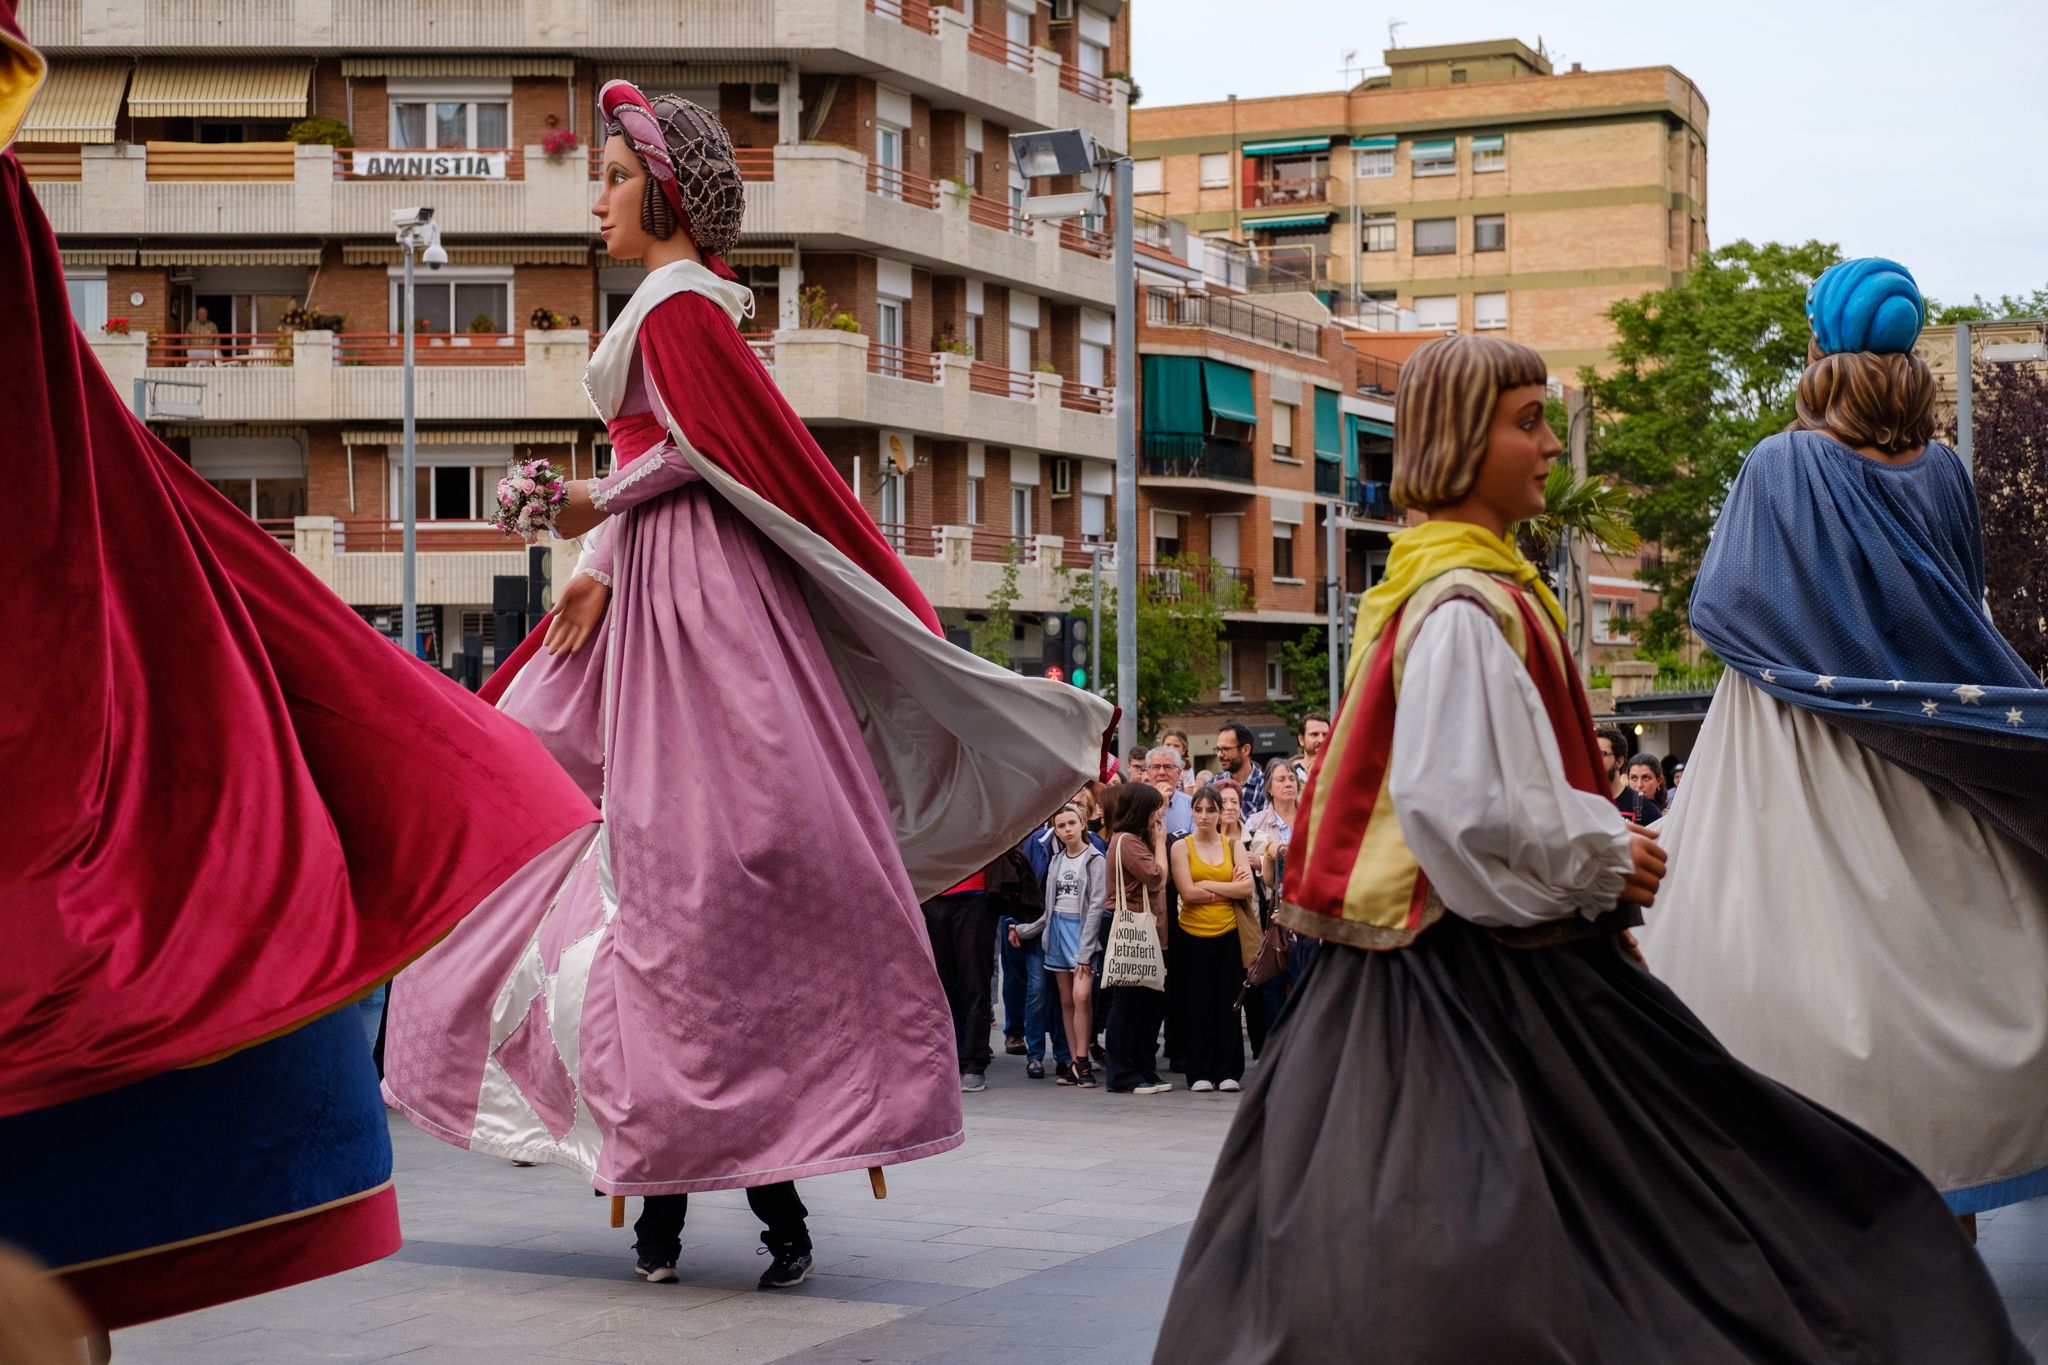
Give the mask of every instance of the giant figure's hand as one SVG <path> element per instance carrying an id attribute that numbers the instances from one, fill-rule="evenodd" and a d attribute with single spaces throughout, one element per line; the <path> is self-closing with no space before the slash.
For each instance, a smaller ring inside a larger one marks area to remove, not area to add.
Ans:
<path id="1" fill-rule="evenodd" d="M 1633 869 L 1619 897 L 1620 903 L 1646 907 L 1652 905 L 1666 869 L 1667 857 L 1659 842 L 1656 830 L 1632 828 L 1630 832 Z"/>
<path id="2" fill-rule="evenodd" d="M 581 648 L 594 634 L 608 607 L 612 588 L 587 574 L 576 574 L 556 602 L 555 610 L 542 646 L 551 655 L 572 654 Z"/>

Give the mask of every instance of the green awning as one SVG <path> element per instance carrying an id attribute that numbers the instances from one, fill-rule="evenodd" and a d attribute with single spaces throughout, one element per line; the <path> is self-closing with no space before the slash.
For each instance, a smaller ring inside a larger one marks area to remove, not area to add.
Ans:
<path id="1" fill-rule="evenodd" d="M 1249 156 L 1265 156 L 1327 151 L 1332 139 L 1326 136 L 1317 138 L 1280 140 L 1248 143 L 1241 148 L 1242 154 Z"/>
<path id="2" fill-rule="evenodd" d="M 1354 417 L 1354 422 L 1360 431 L 1373 435 L 1391 439 L 1395 433 L 1391 425 L 1377 420 L 1363 417 Z"/>
<path id="3" fill-rule="evenodd" d="M 1243 219 L 1242 226 L 1247 229 L 1272 229 L 1327 225 L 1333 215 L 1333 210 L 1312 213 L 1283 215 Z"/>
<path id="4" fill-rule="evenodd" d="M 1203 361 L 1198 357 L 1143 355 L 1142 425 L 1145 431 L 1166 434 L 1201 435 L 1206 429 L 1203 389 Z"/>
<path id="5" fill-rule="evenodd" d="M 1252 371 L 1219 361 L 1203 360 L 1208 411 L 1214 416 L 1255 426 L 1257 422 L 1257 412 L 1253 396 Z"/>
<path id="6" fill-rule="evenodd" d="M 1393 428 L 1385 423 L 1354 414 L 1345 414 L 1344 457 L 1346 477 L 1359 478 L 1360 450 L 1364 439 L 1373 437 L 1392 438 Z"/>
<path id="7" fill-rule="evenodd" d="M 1339 413 L 1339 397 L 1336 391 L 1318 387 L 1314 391 L 1313 418 L 1315 455 L 1318 460 L 1337 461 L 1343 459 L 1344 443 Z"/>
<path id="8" fill-rule="evenodd" d="M 1398 138 L 1391 135 L 1383 136 L 1355 137 L 1351 139 L 1350 146 L 1356 150 L 1392 150 L 1398 145 Z"/>
<path id="9" fill-rule="evenodd" d="M 1474 152 L 1500 151 L 1504 149 L 1504 135 L 1475 135 L 1471 140 L 1471 147 Z"/>
<path id="10" fill-rule="evenodd" d="M 1442 140 L 1415 141 L 1410 144 L 1410 159 L 1446 158 L 1455 156 L 1456 144 L 1455 139 L 1440 139 Z"/>

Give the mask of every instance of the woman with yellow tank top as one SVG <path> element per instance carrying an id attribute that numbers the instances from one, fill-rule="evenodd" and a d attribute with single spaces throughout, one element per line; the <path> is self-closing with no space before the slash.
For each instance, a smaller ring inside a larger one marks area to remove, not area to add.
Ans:
<path id="1" fill-rule="evenodd" d="M 1205 786 L 1191 798 L 1195 831 L 1170 849 L 1172 872 L 1180 897 L 1179 924 L 1186 937 L 1176 951 L 1167 988 L 1182 993 L 1184 1071 L 1193 1093 L 1236 1092 L 1244 1070 L 1243 1039 L 1236 1000 L 1244 976 L 1236 932 L 1237 904 L 1254 894 L 1250 861 L 1222 832 L 1223 802 L 1218 792 Z"/>

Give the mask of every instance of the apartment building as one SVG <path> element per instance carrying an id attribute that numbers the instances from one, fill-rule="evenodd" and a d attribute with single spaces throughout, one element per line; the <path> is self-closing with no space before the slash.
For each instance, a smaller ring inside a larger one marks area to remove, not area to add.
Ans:
<path id="1" fill-rule="evenodd" d="M 1006 137 L 1015 130 L 1080 126 L 1114 149 L 1126 145 L 1128 44 L 1121 0 L 665 0 L 630 8 L 575 0 L 538 12 L 513 0 L 307 0 L 285 7 L 244 0 L 25 0 L 21 18 L 53 69 L 17 146 L 62 245 L 76 314 L 122 394 L 149 380 L 151 424 L 177 452 L 276 534 L 365 616 L 396 634 L 403 301 L 390 210 L 433 205 L 450 262 L 416 274 L 419 596 L 428 652 L 446 661 L 466 636 L 489 635 L 493 579 L 525 572 L 526 557 L 479 521 L 507 461 L 545 453 L 584 475 L 606 468 L 611 453 L 579 382 L 591 348 L 645 273 L 637 262 L 610 259 L 594 234 L 596 90 L 613 77 L 685 95 L 721 114 L 749 184 L 743 236 L 729 259 L 756 291 L 750 342 L 830 457 L 885 527 L 949 622 L 983 605 L 1006 557 L 1022 562 L 1023 610 L 1057 606 L 1059 565 L 1088 559 L 1077 542 L 1107 536 L 1114 439 L 1110 243 L 1092 224 L 1029 224 Z M 551 567 L 558 586 L 573 562 L 558 546 Z"/>
<path id="2" fill-rule="evenodd" d="M 1422 329 L 1497 331 L 1540 349 L 1560 376 L 1605 361 L 1612 336 L 1604 311 L 1618 299 L 1668 284 L 1707 249 L 1706 101 L 1692 81 L 1672 67 L 1556 72 L 1547 57 L 1514 40 L 1386 50 L 1386 69 L 1348 90 L 1137 109 L 1131 119 L 1139 208 L 1254 248 L 1251 289 L 1312 290 L 1344 317 L 1403 308 Z"/>

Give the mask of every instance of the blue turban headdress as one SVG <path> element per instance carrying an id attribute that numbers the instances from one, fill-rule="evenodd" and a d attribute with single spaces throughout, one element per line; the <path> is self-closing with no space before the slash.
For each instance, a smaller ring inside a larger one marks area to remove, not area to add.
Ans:
<path id="1" fill-rule="evenodd" d="M 1893 353 L 1910 351 L 1925 321 L 1926 304 L 1909 270 L 1885 258 L 1859 258 L 1835 264 L 1814 281 L 1807 294 L 1806 313 L 1815 338 L 1822 353 L 1866 352 Z"/>

